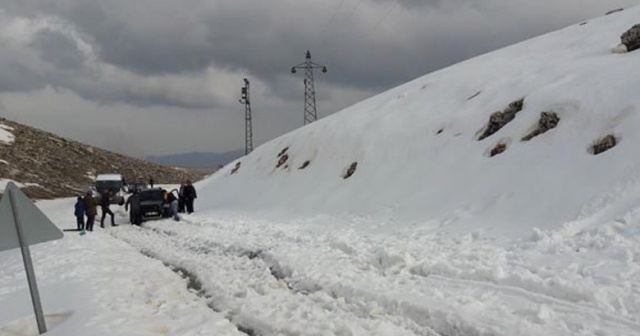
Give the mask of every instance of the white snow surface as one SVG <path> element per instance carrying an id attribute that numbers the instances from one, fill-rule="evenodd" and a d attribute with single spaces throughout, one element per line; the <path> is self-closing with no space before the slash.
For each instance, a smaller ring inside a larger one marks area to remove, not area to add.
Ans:
<path id="1" fill-rule="evenodd" d="M 35 183 L 23 183 L 19 182 L 9 179 L 0 178 L 0 192 L 4 191 L 8 183 L 13 182 L 17 186 L 21 188 L 24 187 L 33 186 L 35 187 L 40 186 L 39 184 Z"/>
<path id="2" fill-rule="evenodd" d="M 122 175 L 120 174 L 101 174 L 96 176 L 96 181 L 121 181 L 122 179 Z"/>
<path id="3" fill-rule="evenodd" d="M 13 129 L 12 127 L 2 124 L 0 124 L 0 143 L 4 143 L 6 144 L 11 143 L 15 140 L 14 136 L 10 131 L 14 130 Z"/>
<path id="4" fill-rule="evenodd" d="M 197 185 L 196 214 L 182 216 L 182 221 L 163 220 L 145 223 L 142 228 L 128 225 L 99 229 L 84 236 L 69 231 L 62 240 L 36 245 L 32 249 L 45 312 L 51 321 L 51 335 L 270 335 L 575 336 L 640 336 L 640 158 L 635 151 L 640 123 L 638 111 L 640 80 L 631 75 L 640 65 L 640 53 L 612 54 L 621 34 L 640 18 L 640 7 L 612 14 L 473 59 L 415 80 L 261 146 L 240 161 L 240 168 L 232 174 L 236 161 Z M 36 335 L 19 252 L 0 252 L 0 335 Z M 524 96 L 524 108 L 510 124 L 482 142 L 476 140 L 491 114 Z M 75 227 L 72 198 L 37 203 L 59 227 Z M 519 140 L 536 125 L 541 111 L 556 111 L 561 119 L 558 127 L 525 143 Z M 595 140 L 612 133 L 620 140 L 615 148 L 594 157 L 586 150 Z M 486 152 L 502 139 L 508 144 L 507 151 L 490 159 Z M 288 162 L 275 169 L 279 153 L 287 147 Z M 352 178 L 341 177 L 353 161 L 359 162 Z M 118 209 L 118 222 L 123 223 L 125 214 Z M 303 170 L 298 169 L 307 159 L 311 163 Z"/>
<path id="5" fill-rule="evenodd" d="M 179 223 L 169 220 L 145 223 L 142 228 L 128 225 L 99 229 L 80 237 L 77 232 L 66 232 L 64 239 L 31 247 L 50 335 L 240 335 L 244 334 L 263 335 L 430 335 L 472 336 L 487 335 L 597 335 L 620 336 L 640 335 L 640 209 L 618 220 L 578 232 L 567 229 L 538 232 L 526 240 L 500 239 L 479 234 L 432 233 L 418 226 L 390 231 L 380 229 L 386 225 L 368 220 L 337 222 L 321 217 L 291 221 L 272 221 L 234 213 L 206 212 L 184 216 Z M 19 251 L 0 251 L 0 335 L 37 335 Z M 62 228 L 74 227 L 72 208 L 74 199 L 38 202 L 39 207 Z"/>
<path id="6" fill-rule="evenodd" d="M 94 230 L 81 237 L 77 232 L 65 232 L 65 237 L 60 240 L 32 246 L 31 251 L 43 307 L 49 331 L 47 335 L 71 336 L 77 335 L 241 335 L 233 325 L 207 307 L 206 302 L 187 289 L 186 280 L 169 270 L 159 261 L 150 259 L 131 246 L 108 235 L 106 230 L 100 229 L 98 221 Z M 21 256 L 19 250 L 0 251 L 0 336 L 38 335 Z M 61 229 L 76 227 L 73 212 L 74 199 L 37 202 L 39 206 Z M 117 210 L 118 218 L 122 223 L 122 214 Z"/>

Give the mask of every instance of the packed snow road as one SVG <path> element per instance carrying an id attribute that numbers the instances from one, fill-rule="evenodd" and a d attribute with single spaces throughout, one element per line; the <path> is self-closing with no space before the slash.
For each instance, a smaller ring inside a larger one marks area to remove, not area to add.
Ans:
<path id="1" fill-rule="evenodd" d="M 110 230 L 111 235 L 130 244 L 144 253 L 189 276 L 200 295 L 204 296 L 212 309 L 223 314 L 243 331 L 256 335 L 442 335 L 447 336 L 506 335 L 640 335 L 640 229 L 636 212 L 631 212 L 626 219 L 595 228 L 576 224 L 554 232 L 534 231 L 531 239 L 518 241 L 500 240 L 479 234 L 440 234 L 414 228 L 399 229 L 392 232 L 379 228 L 365 220 L 335 221 L 320 218 L 302 221 L 277 222 L 227 214 L 212 216 L 185 216 L 183 222 L 163 221 L 146 223 L 144 228 L 126 226 Z"/>

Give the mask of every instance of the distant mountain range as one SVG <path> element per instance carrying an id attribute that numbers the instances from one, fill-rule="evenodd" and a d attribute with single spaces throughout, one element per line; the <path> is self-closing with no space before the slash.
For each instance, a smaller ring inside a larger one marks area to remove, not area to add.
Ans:
<path id="1" fill-rule="evenodd" d="M 184 153 L 156 156 L 150 156 L 146 157 L 146 160 L 158 164 L 173 167 L 196 168 L 216 168 L 221 165 L 223 166 L 236 159 L 244 156 L 244 150 L 238 150 L 221 153 L 199 152 Z"/>

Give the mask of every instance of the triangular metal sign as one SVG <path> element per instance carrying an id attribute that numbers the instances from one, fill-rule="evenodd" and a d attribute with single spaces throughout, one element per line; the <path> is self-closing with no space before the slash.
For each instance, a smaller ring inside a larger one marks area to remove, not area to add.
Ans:
<path id="1" fill-rule="evenodd" d="M 13 182 L 9 182 L 6 187 L 0 205 L 0 251 L 2 251 L 21 247 L 16 228 L 16 219 L 13 212 L 12 206 L 15 206 L 17 212 L 20 218 L 23 236 L 27 245 L 32 245 L 62 238 L 63 234 L 52 222 Z M 12 192 L 14 197 L 9 197 Z"/>

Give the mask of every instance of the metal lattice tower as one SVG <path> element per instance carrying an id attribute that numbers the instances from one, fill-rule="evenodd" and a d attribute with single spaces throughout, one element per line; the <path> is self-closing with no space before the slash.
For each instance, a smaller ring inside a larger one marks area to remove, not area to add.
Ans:
<path id="1" fill-rule="evenodd" d="M 293 67 L 291 71 L 292 73 L 296 73 L 296 69 L 305 69 L 305 77 L 304 81 L 305 89 L 304 118 L 304 125 L 308 124 L 317 120 L 317 115 L 315 93 L 313 71 L 313 69 L 320 69 L 324 73 L 328 72 L 325 66 L 312 62 L 310 51 L 306 51 L 306 61 Z"/>
<path id="2" fill-rule="evenodd" d="M 248 78 L 244 78 L 245 86 L 241 88 L 241 96 L 240 103 L 245 104 L 245 154 L 249 154 L 253 149 L 253 141 L 252 122 L 252 118 L 250 96 L 250 86 Z"/>

